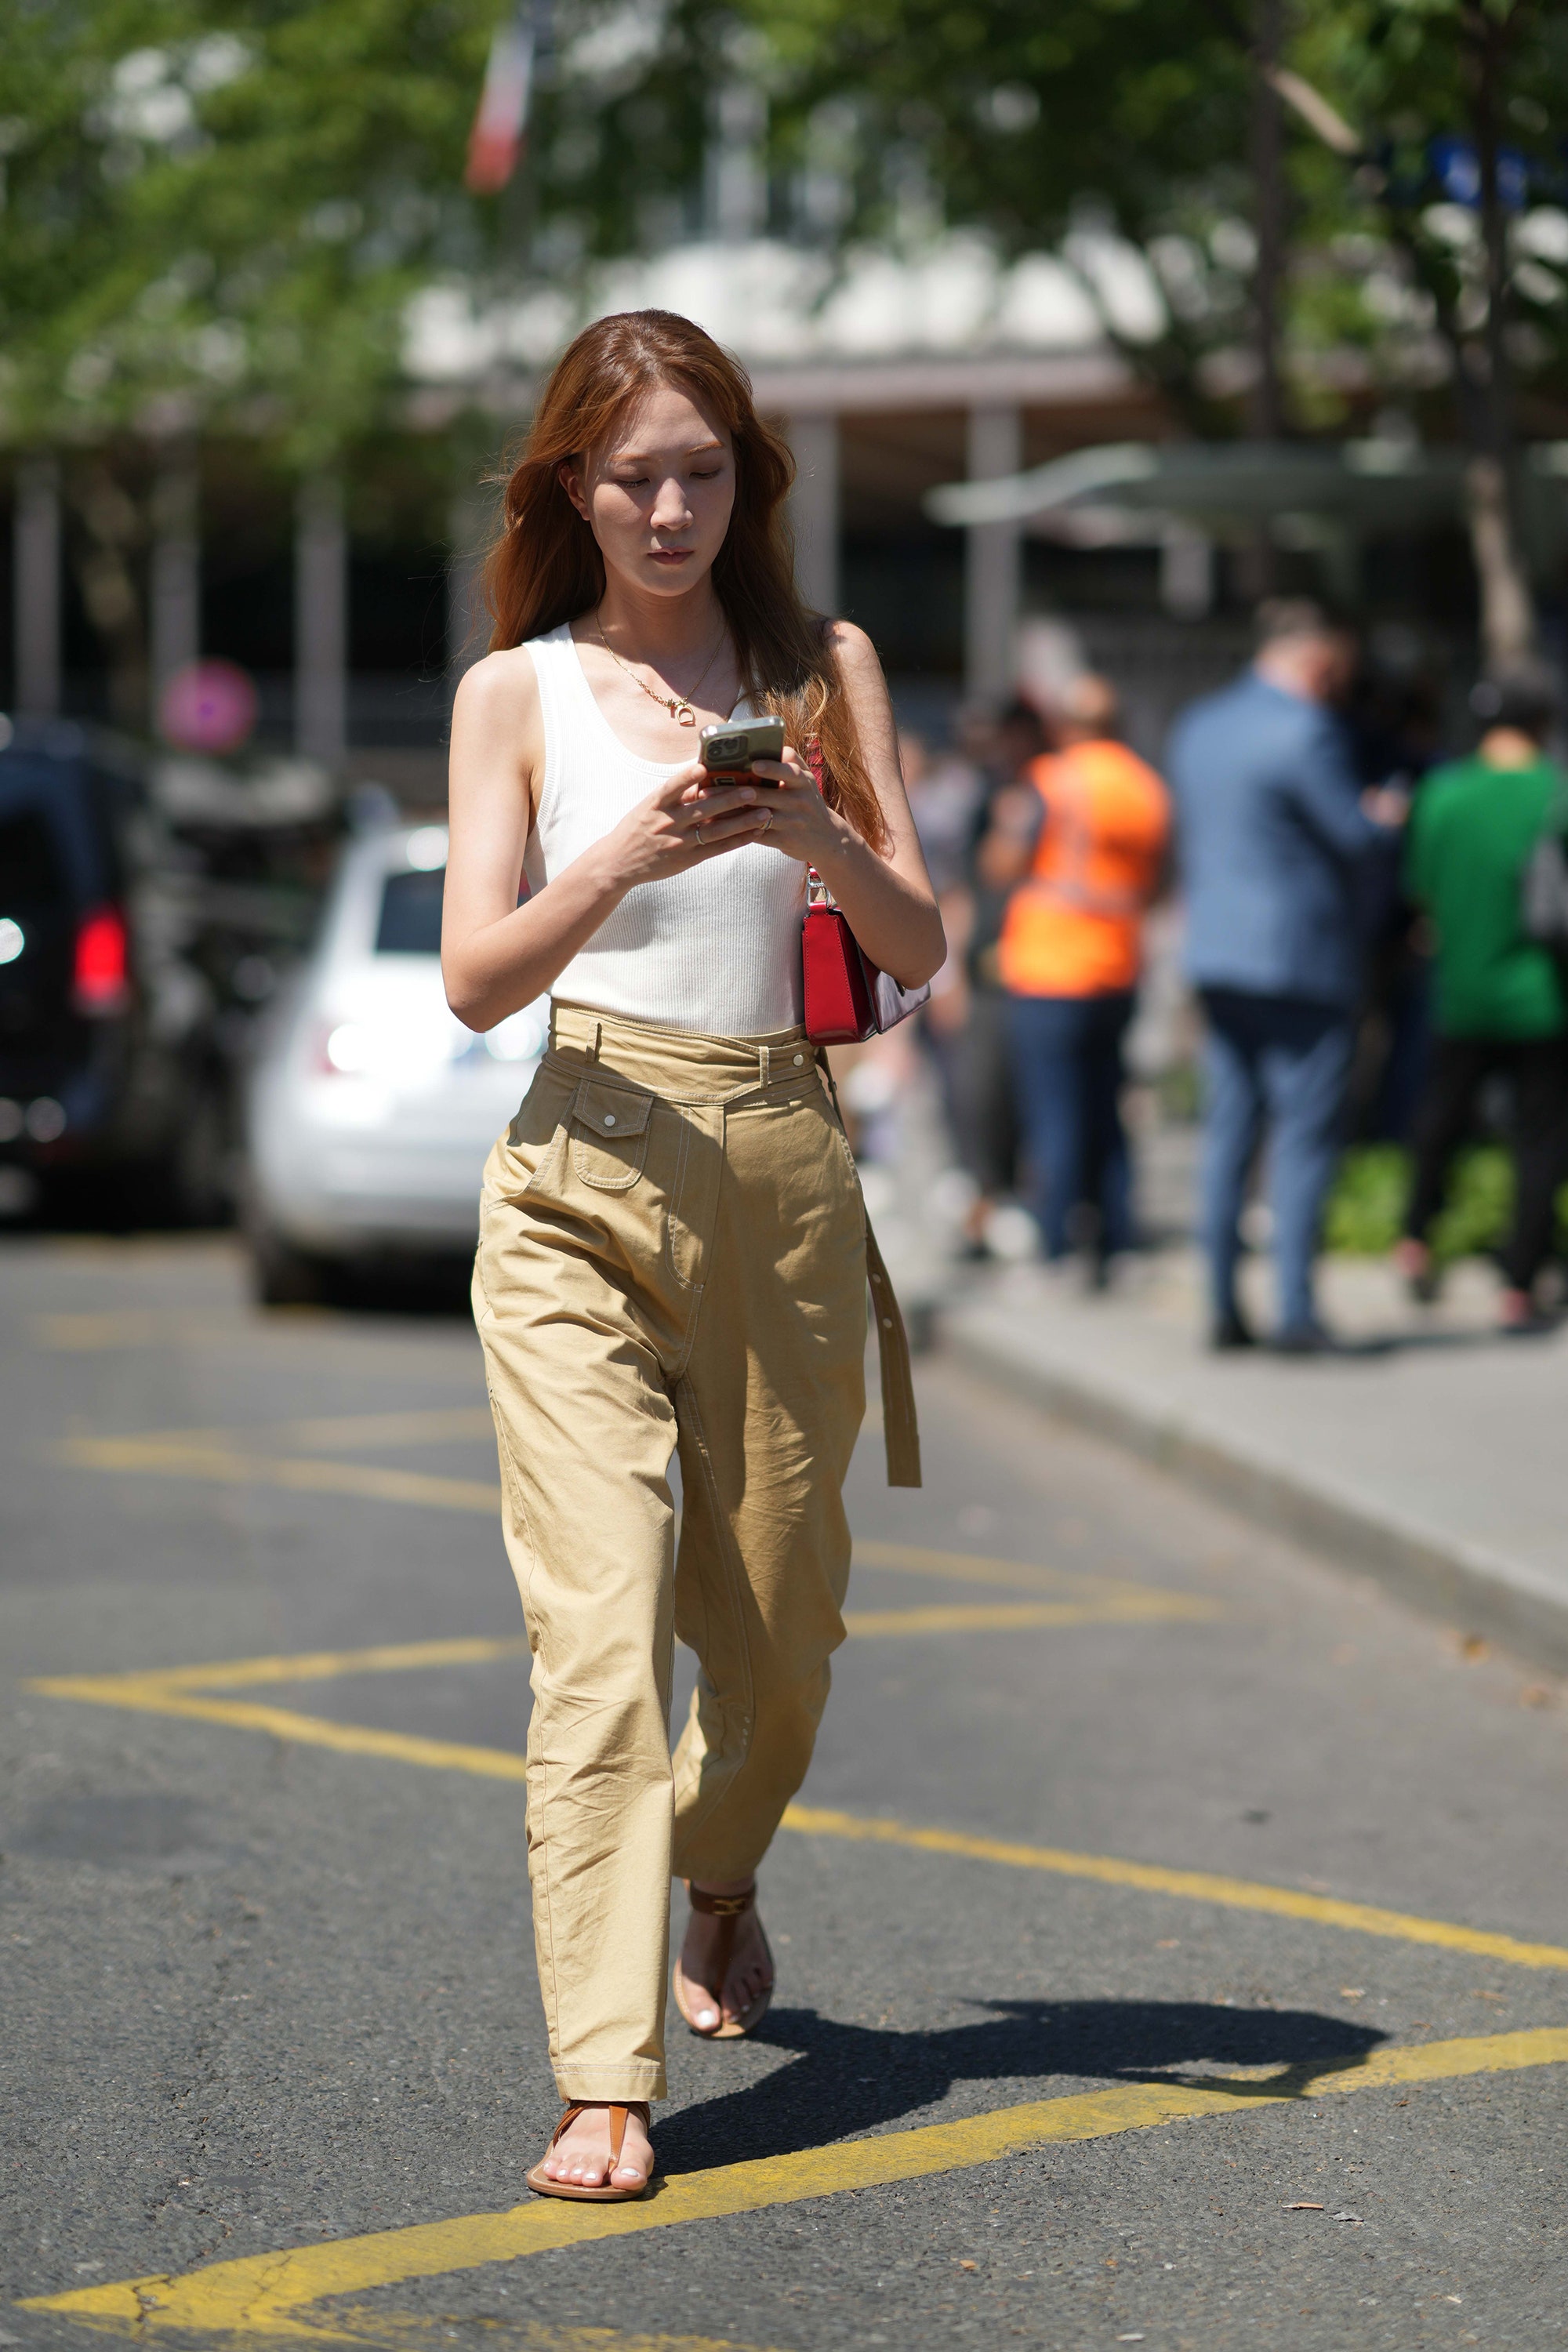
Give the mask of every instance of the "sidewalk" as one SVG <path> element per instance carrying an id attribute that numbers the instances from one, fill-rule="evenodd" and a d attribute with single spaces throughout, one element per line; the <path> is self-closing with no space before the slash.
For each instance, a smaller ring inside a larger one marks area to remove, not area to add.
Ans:
<path id="1" fill-rule="evenodd" d="M 1490 1330 L 1496 1283 L 1479 1265 L 1458 1268 L 1436 1309 L 1413 1307 L 1383 1262 L 1331 1260 L 1323 1270 L 1324 1315 L 1350 1351 L 1300 1362 L 1254 1353 L 1207 1355 L 1197 1261 L 1190 1249 L 1175 1247 L 1139 1264 L 1119 1288 L 1098 1297 L 1036 1265 L 994 1269 L 950 1295 L 940 1318 L 941 1344 L 976 1370 L 1166 1466 L 1271 1527 L 1295 1535 L 1394 1587 L 1414 1604 L 1502 1642 L 1552 1670 L 1568 1673 L 1568 1329 L 1542 1339 L 1501 1341 Z M 1247 1266 L 1258 1324 L 1268 1327 L 1262 1267 Z"/>

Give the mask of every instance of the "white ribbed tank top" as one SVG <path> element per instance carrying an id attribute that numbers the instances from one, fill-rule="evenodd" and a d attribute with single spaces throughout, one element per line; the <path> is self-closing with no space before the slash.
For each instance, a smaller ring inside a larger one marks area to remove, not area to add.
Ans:
<path id="1" fill-rule="evenodd" d="M 553 982 L 555 998 L 681 1030 L 729 1037 L 763 1036 L 802 1022 L 801 934 L 805 904 L 805 870 L 801 864 L 758 841 L 704 862 L 678 876 L 635 886 Z M 644 760 L 622 744 L 594 697 L 569 627 L 527 641 L 540 690 L 545 748 L 544 780 L 523 863 L 530 891 L 537 891 L 606 834 L 681 763 Z"/>

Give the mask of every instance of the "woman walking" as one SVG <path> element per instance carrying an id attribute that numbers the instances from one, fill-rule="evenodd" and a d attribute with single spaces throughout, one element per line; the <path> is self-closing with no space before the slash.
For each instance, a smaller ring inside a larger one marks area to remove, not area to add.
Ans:
<path id="1" fill-rule="evenodd" d="M 625 2199 L 644 2193 L 653 2167 L 647 2102 L 661 2097 L 670 1875 L 689 1880 L 692 1907 L 673 1989 L 692 2030 L 710 2037 L 749 2032 L 772 1997 L 773 1965 L 755 1903 L 755 1870 L 808 1764 L 841 1626 L 850 1545 L 840 1490 L 862 1415 L 866 1279 L 874 1279 L 890 1480 L 920 1482 L 903 1330 L 866 1223 L 851 1159 L 802 1024 L 801 931 L 808 866 L 824 877 L 868 956 L 909 986 L 941 964 L 943 936 L 900 780 L 892 718 L 876 654 L 859 631 L 808 614 L 795 592 L 783 506 L 793 471 L 786 449 L 756 416 L 744 374 L 698 327 L 648 310 L 599 320 L 557 363 L 510 480 L 489 575 L 493 650 L 464 677 L 454 709 L 444 969 L 454 1012 L 481 1032 L 548 990 L 553 997 L 549 1053 L 486 1171 L 474 1294 L 502 1462 L 504 1530 L 533 1654 L 527 1823 L 539 1970 L 563 2116 L 529 2185 L 544 2194 Z M 786 749 L 747 780 L 715 780 L 693 759 L 701 725 L 769 712 L 785 720 Z M 673 1763 L 668 1748 L 672 1635 L 697 1650 L 700 1684 Z M 682 1502 L 678 1549 L 669 1463 L 679 1453 Z"/>

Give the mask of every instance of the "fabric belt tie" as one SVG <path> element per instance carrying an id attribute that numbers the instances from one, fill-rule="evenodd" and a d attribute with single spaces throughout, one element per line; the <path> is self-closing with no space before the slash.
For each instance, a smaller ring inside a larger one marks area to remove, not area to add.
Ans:
<path id="1" fill-rule="evenodd" d="M 918 1421 L 907 1332 L 893 1288 L 868 1216 L 866 1223 L 867 1268 L 877 1323 L 888 1483 L 889 1486 L 919 1488 L 922 1483 Z"/>
<path id="2" fill-rule="evenodd" d="M 888 1486 L 891 1487 L 921 1488 L 922 1479 L 918 1418 L 907 1329 L 868 1213 L 865 1217 L 867 1270 L 877 1328 Z M 825 1048 L 816 1048 L 819 1066 L 842 1127 L 842 1111 Z"/>

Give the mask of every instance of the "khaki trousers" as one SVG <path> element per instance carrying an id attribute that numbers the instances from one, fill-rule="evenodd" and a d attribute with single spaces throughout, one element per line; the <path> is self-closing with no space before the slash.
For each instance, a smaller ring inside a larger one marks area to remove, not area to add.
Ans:
<path id="1" fill-rule="evenodd" d="M 920 1483 L 902 1324 L 868 1233 L 849 1147 L 803 1033 L 743 1042 L 688 1035 L 564 1004 L 554 1007 L 550 1051 L 486 1171 L 473 1297 L 500 1444 L 506 1544 L 521 1594 L 532 1658 L 527 1828 L 538 1963 L 556 2080 L 563 2099 L 647 2099 L 665 2095 L 664 2023 L 671 1874 L 723 1883 L 751 1876 L 807 1769 L 838 1643 L 851 1547 L 840 1491 L 861 1420 L 868 1247 L 882 1355 L 890 1476 Z M 668 1744 L 673 1634 L 698 1653 L 699 1685 L 673 1763 Z M 682 1491 L 679 1547 L 668 1465 L 679 1452 Z"/>

